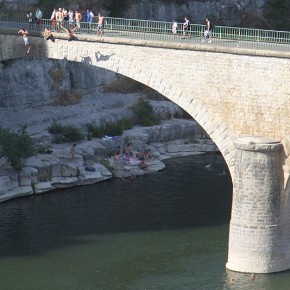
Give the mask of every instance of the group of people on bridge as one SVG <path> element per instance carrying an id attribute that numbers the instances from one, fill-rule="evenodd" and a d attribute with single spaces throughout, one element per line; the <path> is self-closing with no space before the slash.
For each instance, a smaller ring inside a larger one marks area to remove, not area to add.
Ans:
<path id="1" fill-rule="evenodd" d="M 208 39 L 208 43 L 211 43 L 211 39 L 213 31 L 214 25 L 213 25 L 211 20 L 207 17 L 205 20 L 206 29 L 205 29 L 203 42 L 205 42 L 206 39 Z M 186 16 L 182 25 L 183 36 L 182 36 L 183 38 L 188 37 L 190 37 L 190 22 L 188 18 Z M 172 32 L 175 38 L 175 35 L 176 37 L 179 29 L 178 24 L 176 20 L 173 20 L 172 25 Z"/>
<path id="2" fill-rule="evenodd" d="M 87 34 L 93 32 L 92 27 L 93 19 L 96 17 L 98 18 L 97 23 L 97 36 L 102 37 L 104 32 L 104 26 L 106 22 L 104 15 L 99 12 L 97 17 L 90 9 L 87 9 L 85 15 L 86 18 L 85 27 L 81 27 L 81 21 L 83 18 L 83 14 L 77 9 L 73 11 L 72 9 L 68 10 L 65 8 L 53 9 L 50 19 L 50 25 L 45 24 L 44 33 L 44 38 L 51 41 L 55 42 L 55 38 L 53 32 L 67 32 L 68 41 L 76 40 L 78 39 L 75 34 L 81 31 L 81 28 L 87 30 Z M 180 29 L 182 30 L 182 38 L 190 37 L 191 29 L 189 18 L 185 17 L 181 28 L 176 20 L 173 20 L 172 27 L 172 33 L 174 37 L 176 37 Z M 35 13 L 35 17 L 33 17 L 33 12 L 27 11 L 27 18 L 29 25 L 29 29 L 27 30 L 32 30 L 34 27 L 34 21 L 36 21 L 37 26 L 37 30 L 42 30 L 43 24 L 43 14 L 41 10 L 37 9 Z M 211 43 L 211 40 L 214 26 L 208 16 L 205 20 L 206 28 L 204 32 L 204 37 L 202 42 L 208 41 L 208 43 Z M 18 31 L 19 34 L 22 34 L 25 45 L 27 49 L 27 53 L 31 52 L 30 51 L 30 45 L 28 36 L 28 32 L 25 27 Z"/>
<path id="3" fill-rule="evenodd" d="M 47 24 L 44 28 L 44 39 L 50 40 L 55 43 L 55 38 L 52 32 L 66 32 L 68 37 L 68 41 L 76 40 L 78 39 L 75 34 L 81 30 L 81 21 L 83 17 L 81 12 L 78 10 L 68 10 L 64 8 L 59 8 L 58 10 L 54 9 L 51 15 L 50 22 L 51 20 L 51 30 Z M 26 15 L 29 27 L 28 30 L 25 27 L 24 27 L 18 31 L 18 34 L 21 34 L 28 53 L 30 52 L 30 43 L 28 35 L 29 35 L 29 30 L 34 30 L 34 24 L 36 21 L 37 29 L 38 31 L 42 30 L 43 24 L 43 14 L 41 10 L 37 9 L 34 17 L 32 12 L 28 11 Z M 104 26 L 106 21 L 104 15 L 99 12 L 97 17 L 90 9 L 87 9 L 86 14 L 86 24 L 87 32 L 90 33 L 92 32 L 92 27 L 93 19 L 96 17 L 98 18 L 97 25 L 97 36 L 102 37 L 104 32 Z"/>

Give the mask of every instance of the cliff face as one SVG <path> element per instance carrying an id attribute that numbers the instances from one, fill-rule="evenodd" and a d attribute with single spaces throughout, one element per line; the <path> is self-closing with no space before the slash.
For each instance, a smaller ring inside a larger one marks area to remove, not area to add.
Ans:
<path id="1" fill-rule="evenodd" d="M 29 132 L 45 132 L 53 119 L 64 122 L 80 125 L 92 121 L 98 117 L 106 120 L 106 114 L 100 109 L 114 107 L 110 102 L 117 106 L 122 107 L 117 97 L 105 99 L 101 89 L 102 85 L 112 82 L 116 77 L 114 73 L 104 70 L 82 64 L 65 61 L 55 61 L 46 59 L 30 60 L 23 59 L 0 64 L 0 126 L 16 129 L 21 125 L 26 124 Z M 113 117 L 120 118 L 120 113 L 116 110 L 115 114 L 108 115 L 108 117 Z M 109 103 L 101 107 L 100 105 L 107 101 Z"/>
<path id="2" fill-rule="evenodd" d="M 181 23 L 186 15 L 190 19 L 191 23 L 204 23 L 205 18 L 208 16 L 218 21 L 218 24 L 230 26 L 239 25 L 246 16 L 252 14 L 262 15 L 264 6 L 267 0 L 227 0 L 213 1 L 207 0 L 201 1 L 168 1 L 142 0 L 138 1 L 131 0 L 123 14 L 127 18 L 134 18 L 167 21 L 171 21 L 175 19 Z"/>
<path id="3" fill-rule="evenodd" d="M 27 125 L 29 133 L 44 133 L 54 120 L 62 124 L 67 124 L 82 127 L 91 122 L 98 125 L 130 117 L 133 113 L 129 107 L 136 102 L 143 95 L 158 98 L 154 92 L 135 82 L 109 71 L 87 65 L 72 62 L 43 59 L 23 59 L 9 62 L 5 62 L 0 65 L 0 126 L 16 130 L 21 125 Z M 182 115 L 181 109 L 170 101 L 151 101 L 155 111 L 165 119 L 169 116 Z"/>
<path id="4" fill-rule="evenodd" d="M 243 19 L 250 15 L 257 15 L 262 16 L 265 3 L 269 0 L 182 0 L 125 0 L 121 1 L 117 0 L 92 0 L 94 1 L 89 1 L 90 7 L 96 14 L 100 11 L 111 11 L 110 17 L 118 17 L 164 21 L 171 21 L 175 19 L 182 23 L 185 16 L 188 16 L 192 23 L 204 23 L 204 19 L 208 16 L 216 20 L 219 25 L 237 26 L 241 23 Z M 66 0 L 68 1 L 59 1 L 56 6 L 55 1 L 51 4 L 47 1 L 46 5 L 47 13 L 50 13 L 52 6 L 60 7 L 64 6 L 69 7 L 79 8 L 83 10 L 87 9 L 88 4 L 81 1 L 76 5 L 74 1 Z M 10 6 L 19 7 L 26 4 L 37 3 L 37 1 L 31 0 L 22 1 L 18 0 L 10 0 L 7 2 Z"/>
<path id="5" fill-rule="evenodd" d="M 113 73 L 84 65 L 66 61 L 55 61 L 44 59 L 32 61 L 23 59 L 18 61 L 8 62 L 3 62 L 0 66 L 0 108 L 15 108 L 19 109 L 32 108 L 36 108 L 45 105 L 50 105 L 61 95 L 76 93 L 82 94 L 84 90 L 88 93 L 107 82 L 113 77 Z"/>

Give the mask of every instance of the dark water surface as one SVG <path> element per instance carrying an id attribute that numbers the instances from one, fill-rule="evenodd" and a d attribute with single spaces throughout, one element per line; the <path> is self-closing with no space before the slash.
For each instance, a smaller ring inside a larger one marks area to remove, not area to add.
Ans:
<path id="1" fill-rule="evenodd" d="M 221 156 L 213 154 L 166 160 L 166 169 L 160 172 L 137 178 L 128 182 L 114 180 L 90 186 L 64 190 L 15 200 L 0 204 L 0 290 L 20 289 L 29 290 L 69 290 L 162 289 L 166 290 L 191 289 L 248 289 L 275 290 L 290 289 L 290 272 L 267 275 L 258 275 L 254 281 L 249 279 L 249 274 L 235 273 L 226 270 L 228 234 L 232 193 L 232 186 L 229 174 L 223 176 L 219 174 L 227 168 Z M 237 281 L 229 286 L 225 280 L 233 277 Z M 213 164 L 208 168 L 204 167 L 208 163 Z"/>

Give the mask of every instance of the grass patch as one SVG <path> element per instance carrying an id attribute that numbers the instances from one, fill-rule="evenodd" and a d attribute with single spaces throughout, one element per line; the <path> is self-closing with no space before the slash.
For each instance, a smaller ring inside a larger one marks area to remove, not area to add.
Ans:
<path id="1" fill-rule="evenodd" d="M 125 131 L 123 130 L 128 130 L 132 128 L 133 124 L 132 119 L 128 118 L 125 119 L 122 119 L 115 122 L 111 122 L 103 125 L 104 126 L 96 126 L 95 124 L 91 123 L 87 123 L 86 125 L 88 132 L 92 137 L 97 138 L 101 138 L 105 136 L 105 135 L 112 136 L 120 136 Z"/>

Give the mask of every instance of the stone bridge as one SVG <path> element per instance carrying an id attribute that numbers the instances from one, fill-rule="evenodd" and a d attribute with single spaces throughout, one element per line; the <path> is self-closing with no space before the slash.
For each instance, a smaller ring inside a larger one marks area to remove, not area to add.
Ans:
<path id="1" fill-rule="evenodd" d="M 289 180 L 290 168 L 290 52 L 260 51 L 220 47 L 212 45 L 185 44 L 111 38 L 99 39 L 95 36 L 80 36 L 80 41 L 72 42 L 59 38 L 54 44 L 39 37 L 31 37 L 31 52 L 27 54 L 21 37 L 0 34 L 0 61 L 22 58 L 37 58 L 66 59 L 70 61 L 81 62 L 116 72 L 142 83 L 154 89 L 187 111 L 206 131 L 219 148 L 229 168 L 233 184 L 233 200 L 229 239 L 229 250 L 227 268 L 234 271 L 264 273 L 282 271 L 290 268 L 290 184 Z"/>

